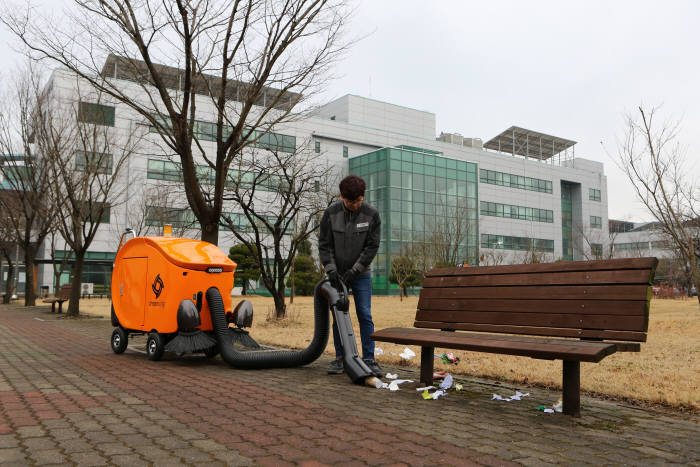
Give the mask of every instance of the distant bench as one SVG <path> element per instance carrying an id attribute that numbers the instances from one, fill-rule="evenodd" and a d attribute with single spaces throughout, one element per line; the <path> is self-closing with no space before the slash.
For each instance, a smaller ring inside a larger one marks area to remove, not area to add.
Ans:
<path id="1" fill-rule="evenodd" d="M 427 276 L 421 290 L 413 328 L 388 328 L 372 333 L 373 340 L 421 347 L 421 382 L 433 384 L 434 347 L 522 356 L 550 360 L 563 359 L 563 412 L 570 415 L 580 416 L 580 362 L 598 362 L 617 351 L 639 351 L 641 342 L 646 342 L 652 279 L 658 262 L 656 258 L 641 258 L 578 262 L 562 262 L 543 264 L 433 269 Z"/>
<path id="2" fill-rule="evenodd" d="M 53 313 L 56 311 L 55 308 L 56 303 L 58 303 L 58 314 L 62 313 L 62 303 L 69 300 L 71 292 L 71 287 L 70 283 L 61 286 L 58 291 L 53 298 L 48 298 L 43 300 L 44 303 L 51 303 L 52 306 L 51 311 Z"/>

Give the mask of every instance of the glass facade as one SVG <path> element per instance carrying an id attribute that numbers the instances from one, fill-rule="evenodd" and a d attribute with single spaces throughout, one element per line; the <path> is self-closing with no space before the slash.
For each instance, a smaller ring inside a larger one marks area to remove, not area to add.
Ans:
<path id="1" fill-rule="evenodd" d="M 573 184 L 561 180 L 562 224 L 562 258 L 569 261 L 573 261 Z"/>
<path id="2" fill-rule="evenodd" d="M 480 169 L 480 182 L 514 188 L 551 194 L 552 192 L 552 181 L 540 179 L 499 172 L 485 169 Z"/>
<path id="3" fill-rule="evenodd" d="M 480 201 L 480 211 L 481 215 L 516 219 L 549 223 L 553 223 L 553 211 L 543 209 L 519 206 L 509 205 L 491 202 Z"/>
<path id="4" fill-rule="evenodd" d="M 398 293 L 397 285 L 389 283 L 391 255 L 399 255 L 404 248 L 428 241 L 435 232 L 435 226 L 441 223 L 463 220 L 466 226 L 464 239 L 458 246 L 459 260 L 471 264 L 478 264 L 478 201 L 477 164 L 445 157 L 434 151 L 427 151 L 419 148 L 403 146 L 396 148 L 385 148 L 349 159 L 349 172 L 361 176 L 367 183 L 365 200 L 378 209 L 382 222 L 382 238 L 378 253 L 372 266 L 374 291 L 378 294 L 391 294 Z"/>

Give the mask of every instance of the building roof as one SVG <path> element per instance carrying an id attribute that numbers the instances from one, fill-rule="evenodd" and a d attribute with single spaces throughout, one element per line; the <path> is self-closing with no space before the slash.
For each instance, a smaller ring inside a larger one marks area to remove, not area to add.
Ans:
<path id="1" fill-rule="evenodd" d="M 226 99 L 238 101 L 245 100 L 248 92 L 256 92 L 256 105 L 264 106 L 273 103 L 272 107 L 283 110 L 288 110 L 301 99 L 301 95 L 290 91 L 281 92 L 280 90 L 265 86 L 259 94 L 252 85 L 238 80 L 228 79 L 226 83 Z M 137 59 L 109 54 L 100 73 L 102 77 L 119 79 L 153 85 L 153 80 L 145 62 Z M 205 95 L 217 97 L 220 93 L 220 83 L 221 77 L 209 74 L 201 73 L 193 75 L 193 85 L 195 93 Z M 166 88 L 173 89 L 181 89 L 184 71 L 176 67 L 158 64 L 154 64 L 153 68 L 159 74 Z"/>
<path id="2" fill-rule="evenodd" d="M 566 139 L 515 126 L 512 126 L 485 143 L 484 148 L 506 153 L 542 160 L 546 160 L 574 146 L 577 142 Z"/>

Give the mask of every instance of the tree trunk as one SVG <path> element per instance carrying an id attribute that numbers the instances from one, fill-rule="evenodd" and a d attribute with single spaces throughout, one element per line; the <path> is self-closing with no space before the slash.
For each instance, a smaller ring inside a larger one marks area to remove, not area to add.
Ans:
<path id="1" fill-rule="evenodd" d="M 284 293 L 284 288 L 276 290 L 273 294 L 275 306 L 276 319 L 281 319 L 285 318 L 286 314 L 286 307 Z"/>
<path id="2" fill-rule="evenodd" d="M 79 254 L 76 254 L 75 260 L 72 272 L 71 283 L 71 290 L 69 304 L 67 312 L 67 316 L 76 317 L 79 315 L 79 302 L 81 294 L 81 287 L 82 273 L 84 258 L 84 251 Z"/>
<path id="3" fill-rule="evenodd" d="M 36 300 L 36 294 L 34 276 L 34 260 L 36 252 L 34 246 L 29 246 L 24 249 L 25 261 L 25 306 L 35 306 Z"/>
<path id="4" fill-rule="evenodd" d="M 241 282 L 243 283 L 242 288 L 242 295 L 245 296 L 247 291 L 247 279 L 245 279 Z"/>
<path id="5" fill-rule="evenodd" d="M 7 258 L 8 262 L 8 266 L 7 275 L 5 286 L 5 293 L 3 296 L 3 304 L 9 304 L 11 300 L 13 294 L 14 274 L 15 266 L 8 256 Z"/>
<path id="6" fill-rule="evenodd" d="M 201 231 L 201 240 L 211 243 L 218 246 L 219 232 L 218 227 L 216 223 L 208 223 L 210 224 L 203 225 Z"/>

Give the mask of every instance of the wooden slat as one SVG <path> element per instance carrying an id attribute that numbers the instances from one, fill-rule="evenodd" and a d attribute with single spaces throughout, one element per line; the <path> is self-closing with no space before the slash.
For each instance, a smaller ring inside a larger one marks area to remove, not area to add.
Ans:
<path id="1" fill-rule="evenodd" d="M 559 272 L 582 271 L 610 270 L 631 269 L 645 269 L 654 270 L 659 261 L 654 257 L 638 258 L 589 261 L 546 263 L 542 264 L 529 264 L 456 268 L 437 268 L 430 271 L 426 277 L 461 275 L 502 274 L 509 274 L 539 272 Z"/>
<path id="2" fill-rule="evenodd" d="M 637 300 L 646 298 L 649 286 L 645 285 L 614 285 L 598 286 L 592 285 L 590 286 L 530 286 L 516 287 L 510 286 L 482 287 L 426 288 L 421 291 L 421 297 L 428 298 L 460 298 L 483 299 L 562 299 L 607 300 Z"/>
<path id="3" fill-rule="evenodd" d="M 450 323 L 435 321 L 415 321 L 414 326 L 418 328 L 445 329 L 450 329 L 483 332 L 490 332 L 510 334 L 521 334 L 537 336 L 571 337 L 576 338 L 593 338 L 612 339 L 624 341 L 646 342 L 646 333 L 633 331 L 601 330 L 580 329 L 572 328 L 558 328 L 526 326 L 517 326 L 482 324 Z"/>
<path id="4" fill-rule="evenodd" d="M 624 301 L 616 300 L 555 300 L 489 299 L 485 300 L 473 299 L 431 299 L 420 296 L 417 308 L 427 311 L 455 311 L 460 310 L 467 311 L 500 312 L 541 312 L 546 309 L 562 313 L 610 314 L 633 315 L 645 315 L 647 303 L 645 299 Z"/>
<path id="5" fill-rule="evenodd" d="M 479 274 L 451 276 L 427 277 L 423 283 L 423 288 L 438 287 L 463 287 L 541 285 L 581 285 L 604 284 L 642 284 L 649 285 L 650 269 L 632 269 L 628 270 L 583 271 L 567 272 L 559 272 L 504 274 Z"/>
<path id="6" fill-rule="evenodd" d="M 520 337 L 522 336 L 502 336 L 468 333 L 457 333 L 411 328 L 388 328 L 371 334 L 374 340 L 413 345 L 424 345 L 474 351 L 524 356 L 542 359 L 561 359 L 592 362 L 596 362 L 616 351 L 615 344 L 596 342 L 573 341 Z"/>
<path id="7" fill-rule="evenodd" d="M 490 312 L 450 311 L 435 311 L 425 312 L 419 309 L 416 315 L 416 321 L 438 321 L 448 323 L 485 324 L 523 326 L 587 329 L 607 329 L 644 332 L 647 328 L 647 321 L 644 316 L 635 315 L 611 315 L 563 314 L 546 312 L 536 313 Z"/>

